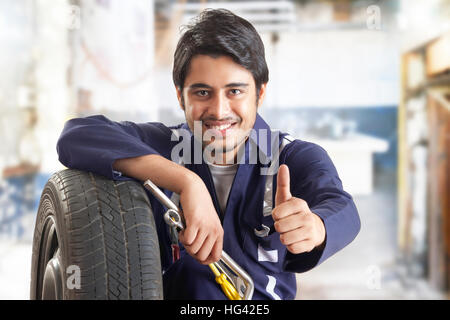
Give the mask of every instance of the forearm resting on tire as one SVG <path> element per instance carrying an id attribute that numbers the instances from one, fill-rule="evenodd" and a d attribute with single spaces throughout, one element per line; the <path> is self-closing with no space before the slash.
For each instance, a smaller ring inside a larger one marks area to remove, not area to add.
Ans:
<path id="1" fill-rule="evenodd" d="M 149 179 L 158 186 L 172 191 L 180 195 L 180 204 L 183 209 L 183 213 L 186 223 L 186 228 L 180 234 L 180 240 L 189 254 L 202 264 L 209 264 L 220 259 L 223 243 L 223 229 L 218 215 L 213 204 L 211 197 L 206 187 L 201 178 L 191 171 L 177 164 L 158 155 L 148 155 L 140 157 L 116 160 L 112 167 L 128 176 L 144 181 Z"/>
<path id="2" fill-rule="evenodd" d="M 125 175 L 143 181 L 149 179 L 158 186 L 172 191 L 179 194 L 190 185 L 200 179 L 195 173 L 159 155 L 147 155 L 139 157 L 120 159 L 115 161 L 113 164 L 113 169 L 121 172 Z"/>

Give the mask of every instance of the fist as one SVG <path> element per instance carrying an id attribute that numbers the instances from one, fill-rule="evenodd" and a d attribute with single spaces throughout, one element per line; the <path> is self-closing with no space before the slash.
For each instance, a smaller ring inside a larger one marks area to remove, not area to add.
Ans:
<path id="1" fill-rule="evenodd" d="M 183 213 L 186 223 L 186 228 L 179 233 L 179 239 L 189 254 L 200 263 L 206 265 L 217 261 L 221 258 L 223 243 L 223 238 L 224 232 L 218 215 L 215 209 L 209 193 L 206 187 L 201 179 L 197 179 L 190 183 L 188 188 L 182 189 L 180 196 L 180 203 L 183 209 Z"/>
<path id="2" fill-rule="evenodd" d="M 294 254 L 312 251 L 315 248 L 322 245 L 325 240 L 326 232 L 325 227 L 321 218 L 310 210 L 308 204 L 303 199 L 292 197 L 290 190 L 290 183 L 289 168 L 283 164 L 279 169 L 277 179 L 277 189 L 275 197 L 275 207 L 272 211 L 272 216 L 275 222 L 274 223 L 275 230 L 280 234 L 280 240 L 282 244 L 286 246 L 288 251 Z"/>

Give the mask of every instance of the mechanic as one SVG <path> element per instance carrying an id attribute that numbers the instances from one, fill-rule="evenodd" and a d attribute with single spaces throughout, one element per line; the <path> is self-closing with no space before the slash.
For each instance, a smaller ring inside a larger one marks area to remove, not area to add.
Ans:
<path id="1" fill-rule="evenodd" d="M 305 272 L 315 267 L 347 245 L 356 237 L 360 228 L 359 216 L 351 195 L 344 191 L 336 170 L 325 150 L 316 144 L 292 138 L 286 134 L 271 129 L 258 113 L 267 91 L 268 73 L 262 40 L 253 26 L 247 21 L 225 9 L 207 9 L 200 14 L 195 22 L 189 25 L 179 40 L 174 56 L 173 79 L 179 103 L 185 114 L 186 122 L 177 126 L 168 127 L 161 123 L 114 122 L 101 115 L 68 120 L 57 144 L 60 161 L 67 167 L 90 171 L 116 180 L 137 179 L 141 182 L 150 179 L 181 206 L 187 228 L 180 233 L 181 250 L 179 260 L 173 248 L 173 235 L 163 220 L 164 207 L 149 193 L 160 242 L 165 299 L 226 299 L 207 264 L 220 260 L 222 248 L 253 278 L 255 286 L 253 299 L 294 299 L 297 291 L 295 273 Z M 180 146 L 181 140 L 191 148 L 184 148 L 177 159 L 174 155 L 174 149 Z M 250 159 L 255 150 L 259 156 L 254 162 Z M 276 172 L 265 171 L 276 163 Z M 199 156 L 195 150 L 205 151 L 212 150 Z"/>

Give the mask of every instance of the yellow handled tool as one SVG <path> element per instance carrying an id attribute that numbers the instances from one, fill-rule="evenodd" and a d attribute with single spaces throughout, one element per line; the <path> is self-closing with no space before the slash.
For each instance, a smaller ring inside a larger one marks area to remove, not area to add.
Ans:
<path id="1" fill-rule="evenodd" d="M 215 279 L 217 283 L 221 286 L 222 290 L 229 300 L 251 300 L 254 289 L 254 283 L 250 276 L 224 251 L 222 251 L 222 255 L 219 261 L 209 265 L 216 278 Z M 176 227 L 178 231 L 183 230 L 185 225 L 178 207 L 154 184 L 149 180 L 145 180 L 144 185 L 162 204 L 168 208 L 168 209 L 164 215 L 164 219 L 167 224 L 172 227 Z"/>
<path id="2" fill-rule="evenodd" d="M 232 283 L 228 280 L 227 276 L 224 272 L 220 272 L 216 263 L 213 263 L 208 265 L 214 274 L 216 278 L 215 279 L 217 283 L 221 286 L 222 290 L 229 300 L 242 300 L 242 299 L 237 290 Z M 170 209 L 166 212 L 165 219 L 170 219 L 168 224 L 171 226 L 176 226 L 180 228 L 181 224 L 181 218 L 177 220 L 177 215 L 179 218 L 179 214 L 172 209 Z"/>
<path id="3" fill-rule="evenodd" d="M 237 290 L 228 280 L 225 273 L 221 273 L 217 268 L 214 263 L 213 264 L 209 264 L 209 266 L 215 275 L 216 277 L 215 279 L 217 283 L 221 286 L 222 290 L 229 300 L 242 300 L 242 299 Z"/>

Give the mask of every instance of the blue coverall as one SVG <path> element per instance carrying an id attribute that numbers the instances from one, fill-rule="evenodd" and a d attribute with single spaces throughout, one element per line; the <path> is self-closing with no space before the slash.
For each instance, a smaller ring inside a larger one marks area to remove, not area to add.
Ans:
<path id="1" fill-rule="evenodd" d="M 306 201 L 312 211 L 323 220 L 326 231 L 325 246 L 300 254 L 291 254 L 280 241 L 279 235 L 274 229 L 272 215 L 263 215 L 266 178 L 273 179 L 273 202 L 276 189 L 276 175 L 270 176 L 262 175 L 260 169 L 268 166 L 267 159 L 271 160 L 271 140 L 273 135 L 267 123 L 257 114 L 253 130 L 266 129 L 268 141 L 261 141 L 261 136 L 251 137 L 245 142 L 245 153 L 246 161 L 255 147 L 260 153 L 257 163 L 245 161 L 239 165 L 229 196 L 225 212 L 221 212 L 209 167 L 201 158 L 201 164 L 192 162 L 184 165 L 201 177 L 209 191 L 215 207 L 220 217 L 224 231 L 223 249 L 252 277 L 255 285 L 253 299 L 294 299 L 296 294 L 296 281 L 294 272 L 300 273 L 310 270 L 347 245 L 355 238 L 360 229 L 360 219 L 351 195 L 344 191 L 336 170 L 325 150 L 318 145 L 297 139 L 286 145 L 279 155 L 279 163 L 289 166 L 291 194 Z M 186 123 L 173 127 L 168 127 L 161 123 L 150 123 L 114 122 L 101 115 L 69 120 L 66 124 L 57 144 L 57 149 L 61 163 L 68 167 L 93 172 L 117 180 L 128 179 L 112 169 L 114 160 L 152 154 L 158 154 L 171 160 L 171 150 L 179 141 L 172 141 L 171 137 L 175 129 L 189 129 Z M 226 299 L 208 266 L 201 265 L 181 247 L 181 258 L 173 263 L 169 230 L 163 219 L 164 207 L 148 192 L 154 215 L 160 242 L 164 292 L 165 299 Z M 262 224 L 270 228 L 268 235 L 260 237 L 255 231 L 262 229 Z M 193 149 L 196 140 L 191 133 L 191 146 Z M 286 133 L 277 135 L 280 143 Z M 173 195 L 171 191 L 163 190 L 169 196 Z"/>

